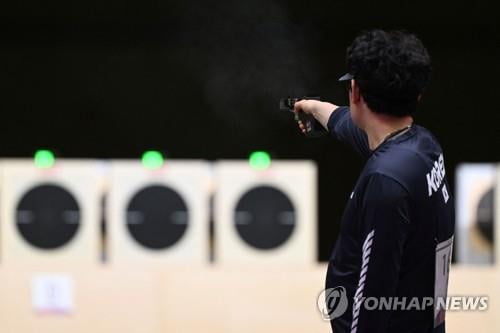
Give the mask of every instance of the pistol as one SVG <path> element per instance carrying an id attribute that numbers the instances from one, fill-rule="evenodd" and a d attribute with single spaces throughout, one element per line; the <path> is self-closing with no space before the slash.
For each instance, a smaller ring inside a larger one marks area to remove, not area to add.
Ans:
<path id="1" fill-rule="evenodd" d="M 319 122 L 311 115 L 305 113 L 301 111 L 297 112 L 294 112 L 294 106 L 296 102 L 305 99 L 320 100 L 320 97 L 305 97 L 301 98 L 291 97 L 288 97 L 280 99 L 280 110 L 294 113 L 294 117 L 296 122 L 301 121 L 305 128 L 305 136 L 310 138 L 323 136 L 327 134 L 327 132 Z"/>

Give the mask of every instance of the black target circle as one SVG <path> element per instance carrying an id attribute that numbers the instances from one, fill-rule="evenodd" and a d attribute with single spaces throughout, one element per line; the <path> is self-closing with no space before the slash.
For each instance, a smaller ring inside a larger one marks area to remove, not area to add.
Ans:
<path id="1" fill-rule="evenodd" d="M 480 198 L 476 212 L 476 216 L 477 226 L 479 230 L 481 235 L 492 245 L 494 241 L 493 237 L 494 231 L 494 188 L 491 188 Z"/>
<path id="2" fill-rule="evenodd" d="M 287 241 L 292 234 L 294 230 L 296 222 L 295 210 L 291 201 L 287 195 L 278 189 L 268 186 L 259 186 L 251 189 L 244 194 L 237 203 L 234 215 L 234 222 L 239 236 L 248 244 L 253 247 L 260 249 L 267 250 L 279 247 Z"/>
<path id="3" fill-rule="evenodd" d="M 67 190 L 60 186 L 52 184 L 43 184 L 29 189 L 21 198 L 18 203 L 16 210 L 16 225 L 19 232 L 23 238 L 31 245 L 41 249 L 55 249 L 64 246 L 74 238 L 79 228 L 80 222 L 80 209 L 76 200 L 72 194 Z"/>
<path id="4" fill-rule="evenodd" d="M 165 249 L 174 245 L 180 240 L 186 231 L 188 226 L 189 218 L 186 204 L 182 197 L 174 190 L 164 185 L 152 185 L 139 190 L 131 199 L 127 207 L 126 218 L 127 228 L 130 234 L 139 244 L 148 249 L 159 250 Z"/>

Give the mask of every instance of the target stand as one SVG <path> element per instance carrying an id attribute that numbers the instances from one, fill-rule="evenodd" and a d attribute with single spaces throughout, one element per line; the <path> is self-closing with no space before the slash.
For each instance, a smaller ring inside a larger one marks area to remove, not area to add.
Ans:
<path id="1" fill-rule="evenodd" d="M 494 201 L 497 172 L 497 166 L 494 164 L 482 163 L 484 164 L 462 164 L 457 168 L 456 177 L 456 184 L 457 196 L 456 200 L 457 224 L 457 262 L 467 264 L 494 264 L 495 243 L 494 238 L 495 222 L 494 205 Z"/>
<path id="2" fill-rule="evenodd" d="M 76 265 L 97 265 L 100 258 L 99 233 L 104 166 L 98 162 L 81 160 L 59 160 L 53 167 L 44 169 L 35 167 L 32 160 L 2 160 L 1 167 L 1 266 L 17 266 L 35 268 L 66 267 Z"/>
<path id="3" fill-rule="evenodd" d="M 208 244 L 210 181 L 210 168 L 207 163 L 199 161 L 170 161 L 162 168 L 151 170 L 146 168 L 138 161 L 115 161 L 111 163 L 107 219 L 109 223 L 109 260 L 111 264 L 119 266 L 140 265 L 162 268 L 172 265 L 181 265 L 203 264 L 208 262 Z"/>
<path id="4" fill-rule="evenodd" d="M 298 266 L 313 265 L 316 261 L 316 166 L 311 162 L 306 161 L 294 162 L 273 162 L 271 166 L 264 170 L 252 169 L 246 161 L 224 161 L 216 164 L 215 173 L 216 188 L 215 203 L 215 260 L 222 265 L 287 265 Z"/>

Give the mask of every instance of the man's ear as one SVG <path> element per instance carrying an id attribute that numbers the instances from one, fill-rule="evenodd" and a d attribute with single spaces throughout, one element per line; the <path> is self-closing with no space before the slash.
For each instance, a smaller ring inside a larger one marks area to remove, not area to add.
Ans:
<path id="1" fill-rule="evenodd" d="M 360 101 L 362 97 L 359 90 L 359 86 L 357 84 L 355 80 L 351 80 L 351 102 L 356 103 L 354 104 L 359 104 Z"/>

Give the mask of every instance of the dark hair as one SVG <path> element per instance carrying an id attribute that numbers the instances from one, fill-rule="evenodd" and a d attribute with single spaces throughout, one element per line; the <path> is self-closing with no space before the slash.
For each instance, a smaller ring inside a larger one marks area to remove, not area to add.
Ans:
<path id="1" fill-rule="evenodd" d="M 430 58 L 427 51 L 420 40 L 415 35 L 400 31 L 391 31 L 374 30 L 361 33 L 347 49 L 347 65 L 349 73 L 353 75 L 356 82 L 365 101 L 373 112 L 388 114 L 394 116 L 401 116 L 410 115 L 415 112 L 418 100 L 430 78 L 431 71 Z"/>

